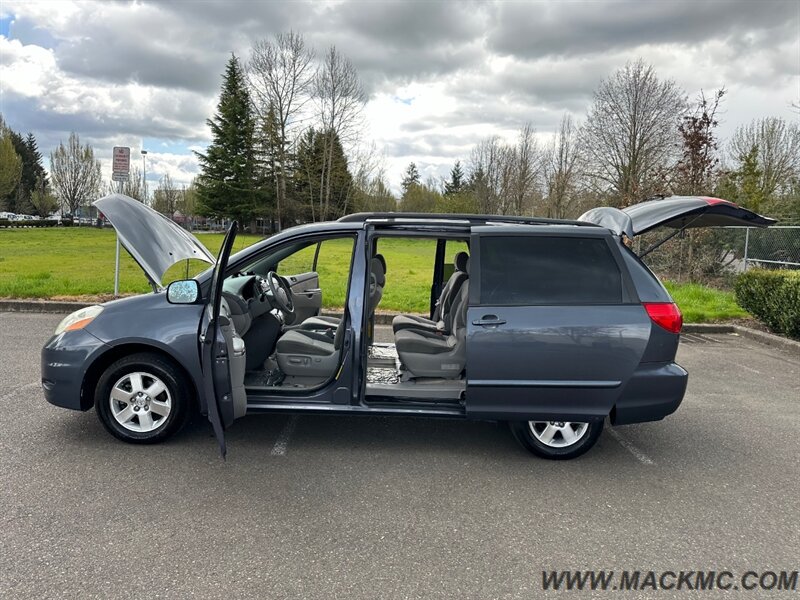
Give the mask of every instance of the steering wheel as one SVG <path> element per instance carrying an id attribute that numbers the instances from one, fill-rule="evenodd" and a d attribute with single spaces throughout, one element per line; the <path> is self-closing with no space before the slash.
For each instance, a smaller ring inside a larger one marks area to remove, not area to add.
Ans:
<path id="1" fill-rule="evenodd" d="M 293 315 L 294 311 L 293 294 L 291 289 L 286 280 L 273 271 L 269 271 L 265 277 L 270 289 L 272 297 L 280 310 L 288 315 Z"/>

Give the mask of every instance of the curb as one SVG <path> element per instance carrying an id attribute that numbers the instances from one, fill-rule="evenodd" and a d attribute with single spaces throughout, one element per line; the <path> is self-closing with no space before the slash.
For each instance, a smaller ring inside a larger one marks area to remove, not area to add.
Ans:
<path id="1" fill-rule="evenodd" d="M 683 328 L 683 332 L 688 333 L 723 334 L 730 334 L 734 333 L 767 346 L 780 349 L 800 356 L 800 342 L 769 333 L 764 332 L 736 324 L 686 324 Z M 14 300 L 6 299 L 0 301 L 0 312 L 49 313 L 66 314 L 93 304 L 91 303 L 59 301 L 27 300 Z M 379 325 L 390 325 L 394 316 L 393 314 L 375 313 L 375 323 Z M 342 316 L 338 313 L 323 311 L 322 316 Z"/>
<path id="2" fill-rule="evenodd" d="M 50 301 L 12 300 L 6 299 L 0 301 L 0 312 L 16 312 L 39 313 L 70 313 L 81 308 L 93 305 L 91 303 L 59 301 Z"/>
<path id="3" fill-rule="evenodd" d="M 682 328 L 681 333 L 705 333 L 709 334 L 730 333 L 736 333 L 735 325 L 721 324 L 685 324 Z"/>
<path id="4" fill-rule="evenodd" d="M 733 325 L 735 332 L 741 336 L 771 347 L 792 353 L 800 356 L 800 341 L 797 341 L 746 327 L 739 325 Z"/>
<path id="5" fill-rule="evenodd" d="M 737 324 L 688 324 L 683 327 L 682 332 L 687 333 L 724 334 L 735 334 L 740 336 L 774 348 L 800 355 L 800 341 L 797 341 Z"/>

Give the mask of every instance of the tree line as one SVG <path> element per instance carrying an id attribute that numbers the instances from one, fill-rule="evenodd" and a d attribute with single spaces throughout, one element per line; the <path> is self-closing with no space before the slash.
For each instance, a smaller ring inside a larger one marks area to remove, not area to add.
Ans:
<path id="1" fill-rule="evenodd" d="M 208 216 L 236 218 L 243 222 L 266 221 L 273 231 L 300 222 L 332 219 L 351 211 L 358 195 L 373 182 L 354 173 L 353 162 L 347 158 L 359 141 L 363 123 L 362 112 L 368 98 L 354 65 L 333 45 L 319 57 L 299 33 L 290 32 L 257 42 L 251 49 L 249 59 L 244 63 L 233 54 L 227 63 L 216 113 L 207 122 L 213 139 L 205 152 L 196 153 L 202 169 L 196 181 L 200 211 Z"/>
<path id="2" fill-rule="evenodd" d="M 723 197 L 757 211 L 765 211 L 787 223 L 800 224 L 800 126 L 796 120 L 789 121 L 776 117 L 761 118 L 737 127 L 726 144 L 719 138 L 718 129 L 727 92 L 723 87 L 710 94 L 702 92 L 692 101 L 674 81 L 659 79 L 653 67 L 638 59 L 624 66 L 601 83 L 581 124 L 565 113 L 556 131 L 542 144 L 530 123 L 523 125 L 515 142 L 507 143 L 496 135 L 478 142 L 463 165 L 459 159 L 452 167 L 449 179 L 421 181 L 417 165 L 411 162 L 404 173 L 399 210 L 419 212 L 474 212 L 490 214 L 527 214 L 559 218 L 572 218 L 597 205 L 624 207 L 651 197 L 670 195 L 711 195 Z"/>

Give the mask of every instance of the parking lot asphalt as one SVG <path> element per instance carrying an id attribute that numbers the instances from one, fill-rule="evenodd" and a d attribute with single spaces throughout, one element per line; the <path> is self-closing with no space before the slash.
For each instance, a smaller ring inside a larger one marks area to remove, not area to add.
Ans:
<path id="1" fill-rule="evenodd" d="M 0 313 L 0 596 L 6 598 L 542 598 L 542 569 L 732 570 L 797 569 L 800 546 L 800 360 L 733 335 L 687 335 L 678 358 L 691 374 L 684 406 L 663 422 L 607 429 L 593 450 L 577 461 L 541 461 L 519 448 L 505 428 L 493 423 L 394 418 L 303 416 L 252 416 L 237 422 L 228 432 L 228 460 L 223 463 L 205 422 L 197 417 L 174 439 L 160 446 L 140 447 L 120 443 L 106 433 L 93 413 L 70 412 L 45 403 L 39 387 L 39 351 L 61 316 Z M 624 597 L 687 597 L 687 592 L 627 592 Z M 580 593 L 552 592 L 552 597 L 581 597 Z"/>

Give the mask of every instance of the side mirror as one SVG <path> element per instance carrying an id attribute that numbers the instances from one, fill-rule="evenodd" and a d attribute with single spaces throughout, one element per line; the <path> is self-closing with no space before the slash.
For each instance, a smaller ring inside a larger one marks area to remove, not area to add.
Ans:
<path id="1" fill-rule="evenodd" d="M 200 298 L 200 291 L 198 282 L 194 279 L 174 281 L 168 285 L 166 295 L 168 302 L 174 304 L 193 304 Z"/>

